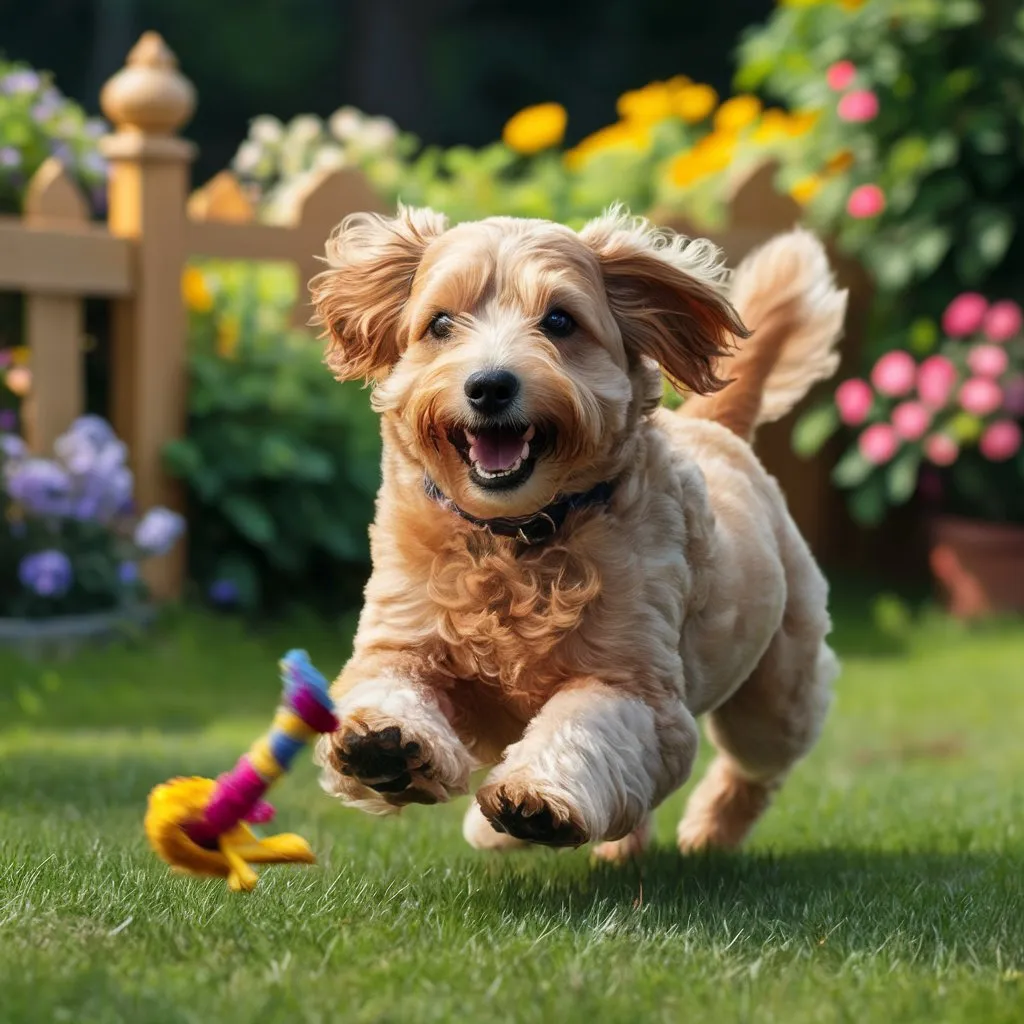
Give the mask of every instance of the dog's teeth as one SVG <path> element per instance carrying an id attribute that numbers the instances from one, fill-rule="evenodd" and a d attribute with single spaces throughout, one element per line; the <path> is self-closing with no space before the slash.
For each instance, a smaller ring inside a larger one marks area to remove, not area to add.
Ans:
<path id="1" fill-rule="evenodd" d="M 521 454 L 521 460 L 525 460 L 529 457 L 530 449 L 529 441 L 525 441 L 523 447 Z"/>

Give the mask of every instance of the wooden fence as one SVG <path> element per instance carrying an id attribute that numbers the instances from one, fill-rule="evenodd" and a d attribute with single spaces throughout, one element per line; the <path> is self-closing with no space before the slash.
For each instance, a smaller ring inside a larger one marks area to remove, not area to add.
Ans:
<path id="1" fill-rule="evenodd" d="M 110 163 L 107 225 L 90 223 L 85 201 L 58 161 L 45 162 L 30 184 L 22 218 L 0 218 L 0 289 L 24 292 L 26 304 L 25 331 L 33 372 L 33 388 L 26 414 L 26 440 L 42 453 L 84 408 L 83 311 L 85 297 L 105 297 L 113 303 L 111 421 L 130 450 L 139 505 L 181 507 L 181 495 L 161 467 L 161 449 L 185 429 L 187 405 L 186 315 L 179 287 L 186 260 L 195 257 L 292 262 L 303 286 L 314 273 L 328 232 L 348 212 L 380 209 L 380 201 L 360 173 L 345 169 L 316 177 L 295 204 L 289 224 L 260 224 L 236 179 L 225 171 L 189 197 L 188 186 L 195 147 L 176 135 L 194 110 L 195 94 L 160 35 L 145 33 L 101 93 L 101 106 L 116 130 L 99 142 Z M 797 519 L 815 550 L 826 557 L 846 545 L 847 528 L 839 500 L 827 481 L 828 459 L 799 463 L 789 449 L 791 418 L 764 431 L 758 445 L 770 469 L 780 478 Z M 770 169 L 762 168 L 740 185 L 731 199 L 729 228 L 716 237 L 733 263 L 769 236 L 796 223 L 800 208 L 773 189 Z M 179 551 L 148 566 L 147 581 L 160 598 L 180 594 L 185 556 Z M 860 318 L 866 302 L 853 302 L 846 359 L 859 349 Z M 842 275 L 858 297 L 865 294 L 856 268 L 845 267 Z M 294 319 L 303 324 L 310 314 L 307 302 L 298 301 Z"/>
<path id="2" fill-rule="evenodd" d="M 186 425 L 186 312 L 181 301 L 181 275 L 188 259 L 199 256 L 246 260 L 287 261 L 296 265 L 302 283 L 313 275 L 329 229 L 348 212 L 380 209 L 379 200 L 359 173 L 344 169 L 315 178 L 295 203 L 292 222 L 274 226 L 255 223 L 253 211 L 234 178 L 225 172 L 189 198 L 188 185 L 195 146 L 175 135 L 194 110 L 195 93 L 159 34 L 145 33 L 129 55 L 125 66 L 103 87 L 100 104 L 116 131 L 99 142 L 110 164 L 107 225 L 89 223 L 87 204 L 58 160 L 47 160 L 31 181 L 22 218 L 0 218 L 0 289 L 25 293 L 25 329 L 34 383 L 26 414 L 26 439 L 34 450 L 44 452 L 84 406 L 84 298 L 103 297 L 113 301 L 111 421 L 130 451 L 139 505 L 181 507 L 181 494 L 161 467 L 161 452 L 167 441 L 181 435 Z M 180 594 L 185 558 L 181 550 L 147 565 L 147 581 L 159 597 Z M 294 318 L 305 323 L 311 311 L 300 300 Z"/>

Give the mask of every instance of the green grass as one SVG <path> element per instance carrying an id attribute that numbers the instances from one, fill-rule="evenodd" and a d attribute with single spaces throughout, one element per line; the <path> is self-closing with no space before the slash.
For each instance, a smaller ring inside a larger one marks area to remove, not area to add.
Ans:
<path id="1" fill-rule="evenodd" d="M 319 867 L 268 869 L 254 895 L 232 896 L 221 882 L 172 877 L 146 848 L 140 825 L 149 787 L 179 772 L 216 775 L 268 724 L 277 691 L 275 660 L 286 647 L 304 643 L 327 671 L 347 655 L 349 627 L 301 626 L 249 634 L 233 622 L 183 612 L 139 647 L 86 654 L 65 665 L 33 666 L 0 655 L 0 1021 L 154 1021 L 579 1021 L 992 1022 L 1024 1020 L 1024 631 L 1014 625 L 966 632 L 932 614 L 906 624 L 894 607 L 875 626 L 854 593 L 836 618 L 845 671 L 828 729 L 814 755 L 799 768 L 743 853 L 681 859 L 670 842 L 683 799 L 677 795 L 658 814 L 659 844 L 639 867 L 593 867 L 586 854 L 539 851 L 494 859 L 467 849 L 458 832 L 463 805 L 411 809 L 399 819 L 379 821 L 338 807 L 319 791 L 307 762 L 275 790 L 279 827 L 304 833 L 320 857 Z"/>

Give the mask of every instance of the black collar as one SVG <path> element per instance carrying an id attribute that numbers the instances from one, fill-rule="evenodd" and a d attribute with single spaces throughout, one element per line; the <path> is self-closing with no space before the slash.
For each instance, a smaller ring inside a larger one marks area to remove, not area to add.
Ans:
<path id="1" fill-rule="evenodd" d="M 601 482 L 586 492 L 559 497 L 554 501 L 537 512 L 527 516 L 486 519 L 477 517 L 465 511 L 444 494 L 429 476 L 424 476 L 424 488 L 426 495 L 438 504 L 456 514 L 467 522 L 487 530 L 493 535 L 515 539 L 527 546 L 537 545 L 549 540 L 557 533 L 571 512 L 590 506 L 608 502 L 615 488 L 611 482 Z"/>

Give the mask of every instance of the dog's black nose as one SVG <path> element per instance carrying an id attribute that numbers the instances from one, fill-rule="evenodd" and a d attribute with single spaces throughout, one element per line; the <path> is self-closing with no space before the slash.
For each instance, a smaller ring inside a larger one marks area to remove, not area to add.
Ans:
<path id="1" fill-rule="evenodd" d="M 473 373 L 467 379 L 464 386 L 464 391 L 473 409 L 486 415 L 493 415 L 501 412 L 507 408 L 518 394 L 520 386 L 518 378 L 508 370 L 487 370 Z"/>

